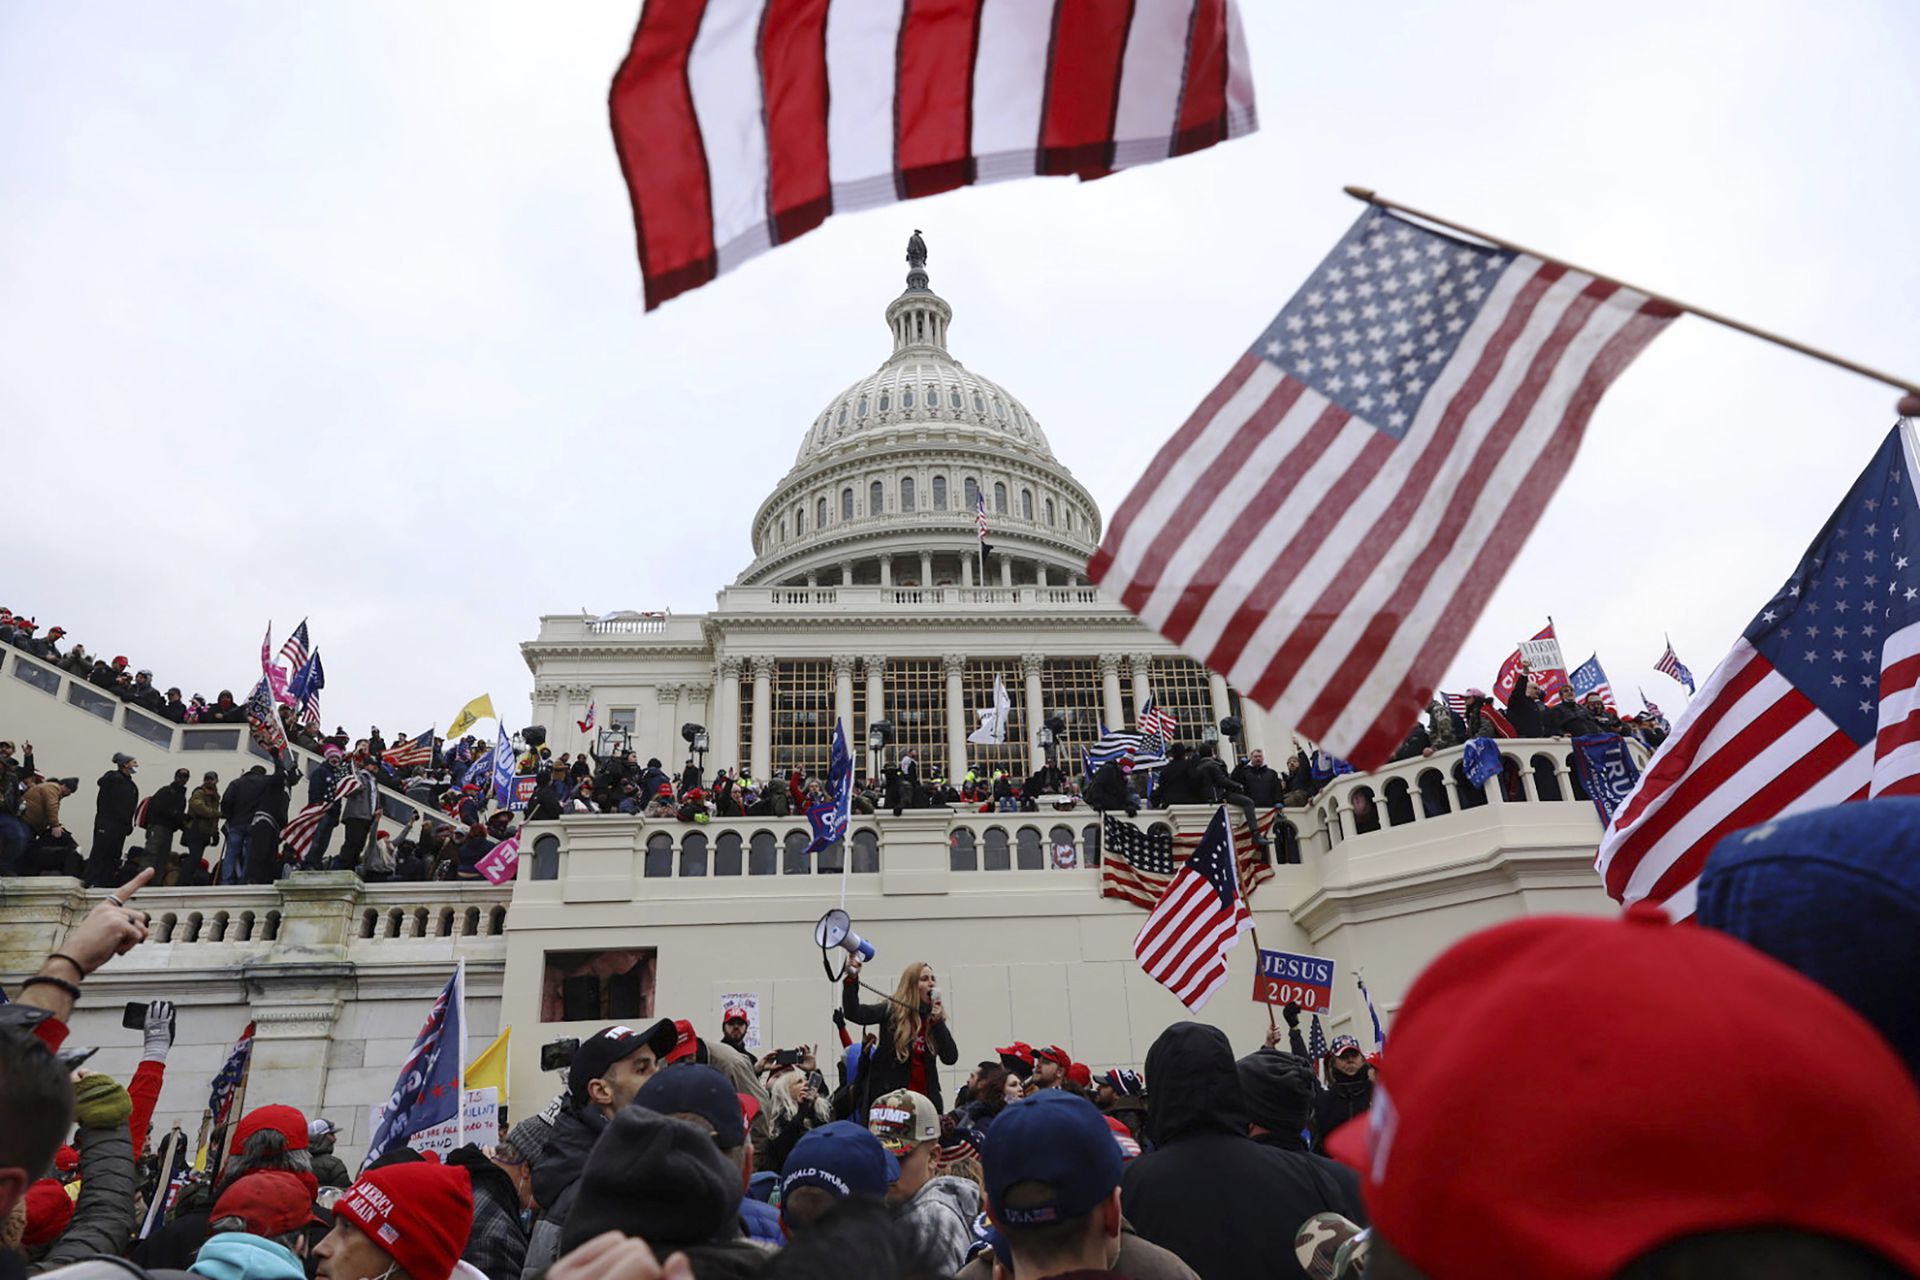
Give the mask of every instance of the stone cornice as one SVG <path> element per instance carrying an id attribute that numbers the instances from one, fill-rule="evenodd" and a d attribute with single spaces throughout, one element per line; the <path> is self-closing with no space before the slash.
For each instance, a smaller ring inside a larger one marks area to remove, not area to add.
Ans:
<path id="1" fill-rule="evenodd" d="M 1423 866 L 1415 870 L 1319 885 L 1292 909 L 1292 919 L 1316 941 L 1340 926 L 1392 919 L 1476 900 L 1506 897 L 1518 890 L 1591 888 L 1595 885 L 1591 847 L 1545 849 L 1497 848 L 1476 857 Z"/>

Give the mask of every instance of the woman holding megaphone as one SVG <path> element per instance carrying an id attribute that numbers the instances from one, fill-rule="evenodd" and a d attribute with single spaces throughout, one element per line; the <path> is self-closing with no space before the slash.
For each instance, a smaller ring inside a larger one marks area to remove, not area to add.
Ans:
<path id="1" fill-rule="evenodd" d="M 853 1092 L 855 1119 L 863 1124 L 872 1099 L 905 1087 L 930 1099 L 937 1114 L 945 1111 L 937 1065 L 958 1063 L 958 1050 L 950 1030 L 932 966 L 920 961 L 906 966 L 892 995 L 880 1003 L 864 1004 L 858 1001 L 858 978 L 863 962 L 857 953 L 849 956 L 843 982 L 842 1011 L 849 1022 L 879 1027 L 878 1042 Z"/>

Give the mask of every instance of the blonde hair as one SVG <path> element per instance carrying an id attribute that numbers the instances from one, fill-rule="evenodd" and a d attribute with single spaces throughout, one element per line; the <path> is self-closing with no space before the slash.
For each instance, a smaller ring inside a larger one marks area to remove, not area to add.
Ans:
<path id="1" fill-rule="evenodd" d="M 922 971 L 932 967 L 928 962 L 912 962 L 903 971 L 892 997 L 894 1004 L 893 1050 L 896 1058 L 903 1063 L 909 1062 L 913 1039 L 922 1032 L 925 1024 L 920 1012 L 919 980 Z"/>

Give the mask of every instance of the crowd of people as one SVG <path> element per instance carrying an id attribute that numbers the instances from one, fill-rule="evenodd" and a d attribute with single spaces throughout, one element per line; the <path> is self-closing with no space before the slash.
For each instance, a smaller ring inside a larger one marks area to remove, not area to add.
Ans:
<path id="1" fill-rule="evenodd" d="M 728 1006 L 711 1041 L 683 1018 L 608 1027 L 562 1049 L 564 1089 L 551 1106 L 445 1155 L 390 1144 L 355 1175 L 334 1155 L 332 1125 L 278 1101 L 256 1106 L 215 1137 L 212 1167 L 161 1183 L 150 1126 L 179 1015 L 163 1001 L 145 1007 L 140 1064 L 125 1084 L 76 1066 L 65 1025 L 91 974 L 147 937 L 142 872 L 82 918 L 0 1013 L 0 1280 L 114 1256 L 146 1271 L 227 1280 L 621 1280 L 838 1275 L 1013 1280 L 1060 1278 L 1403 1280 L 1524 1276 L 1668 1280 L 1696 1277 L 1865 1279 L 1920 1275 L 1920 1031 L 1909 979 L 1920 943 L 1919 800 L 1893 798 L 1843 805 L 1732 834 L 1706 863 L 1693 926 L 1640 906 L 1619 918 L 1529 917 L 1478 931 L 1445 950 L 1411 986 L 1392 1023 L 1390 1052 L 1337 1035 L 1322 1054 L 1309 1050 L 1296 1007 L 1244 1054 L 1215 1026 L 1178 1021 L 1157 1035 L 1141 1064 L 1097 1070 L 1060 1045 L 1007 1044 L 976 1060 L 949 1105 L 940 1076 L 962 1056 L 933 967 L 910 962 L 889 990 L 866 986 L 857 955 L 840 975 L 835 1048 L 749 1049 L 750 1011 Z"/>

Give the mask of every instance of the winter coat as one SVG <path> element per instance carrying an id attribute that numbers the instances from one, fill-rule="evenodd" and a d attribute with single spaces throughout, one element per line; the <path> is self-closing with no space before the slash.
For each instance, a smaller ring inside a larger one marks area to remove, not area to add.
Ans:
<path id="1" fill-rule="evenodd" d="M 527 822 L 555 820 L 561 815 L 562 805 L 552 781 L 548 781 L 538 786 L 530 800 L 526 816 Z"/>
<path id="2" fill-rule="evenodd" d="M 1198 774 L 1198 761 L 1191 756 L 1180 759 L 1172 760 L 1164 769 L 1154 790 L 1155 803 L 1162 806 L 1206 804 L 1210 798 Z"/>
<path id="3" fill-rule="evenodd" d="M 1204 803 L 1219 803 L 1234 791 L 1234 785 L 1224 763 L 1218 756 L 1208 753 L 1194 763 L 1194 778 Z"/>
<path id="4" fill-rule="evenodd" d="M 360 779 L 360 789 L 342 801 L 342 820 L 371 821 L 375 815 L 377 800 L 375 792 L 375 778 L 364 769 L 354 769 L 354 775 Z"/>
<path id="5" fill-rule="evenodd" d="M 1314 1103 L 1311 1124 L 1315 1152 L 1324 1154 L 1326 1136 L 1350 1119 L 1367 1114 L 1371 1104 L 1373 1085 L 1369 1073 L 1364 1069 L 1356 1079 L 1341 1078 L 1336 1071 L 1334 1083 L 1318 1091 Z"/>
<path id="6" fill-rule="evenodd" d="M 1563 702 L 1555 705 L 1547 713 L 1546 720 L 1548 733 L 1557 736 L 1577 737 L 1601 732 L 1600 726 L 1586 708 L 1580 704 Z"/>
<path id="7" fill-rule="evenodd" d="M 220 796 L 217 792 L 207 790 L 204 786 L 195 789 L 188 795 L 187 806 L 188 818 L 187 829 L 193 835 L 210 841 L 217 835 L 221 814 Z"/>
<path id="8" fill-rule="evenodd" d="M 449 1154 L 446 1164 L 467 1169 L 472 1181 L 474 1216 L 462 1260 L 477 1268 L 490 1280 L 518 1280 L 524 1265 L 529 1238 L 521 1226 L 519 1194 L 511 1178 L 476 1146 L 470 1144 Z"/>
<path id="9" fill-rule="evenodd" d="M 1133 798 L 1127 775 L 1118 762 L 1109 760 L 1094 773 L 1087 786 L 1084 797 L 1090 806 L 1097 810 L 1127 810 L 1130 814 L 1138 805 Z"/>
<path id="10" fill-rule="evenodd" d="M 323 763 L 314 768 L 308 776 L 307 805 L 311 805 L 331 802 L 334 784 L 340 771 L 332 763 Z"/>
<path id="11" fill-rule="evenodd" d="M 210 1237 L 200 1249 L 191 1269 L 193 1274 L 212 1280 L 305 1280 L 305 1271 L 301 1260 L 284 1246 L 260 1236 L 245 1232 L 224 1232 Z"/>
<path id="12" fill-rule="evenodd" d="M 125 1123 L 105 1127 L 79 1129 L 74 1141 L 80 1157 L 81 1191 L 68 1225 L 41 1260 L 28 1269 L 33 1275 L 88 1259 L 122 1254 L 134 1230 L 135 1166 L 130 1130 Z"/>
<path id="13" fill-rule="evenodd" d="M 981 1188 L 972 1180 L 949 1176 L 933 1177 L 908 1201 L 896 1211 L 897 1220 L 910 1224 L 922 1239 L 932 1257 L 938 1261 L 933 1274 L 949 1275 L 963 1267 L 973 1239 L 973 1223 L 983 1209 Z"/>
<path id="14" fill-rule="evenodd" d="M 63 798 L 61 784 L 53 780 L 37 784 L 28 789 L 22 802 L 21 815 L 28 825 L 37 834 L 43 833 L 60 824 L 60 805 Z"/>
<path id="15" fill-rule="evenodd" d="M 96 808 L 96 827 L 127 832 L 132 832 L 140 799 L 137 786 L 132 778 L 117 768 L 106 772 L 98 781 L 98 798 Z"/>
<path id="16" fill-rule="evenodd" d="M 244 828 L 248 824 L 264 793 L 271 784 L 271 777 L 264 771 L 258 774 L 249 771 L 230 783 L 222 797 L 221 815 L 231 825 Z"/>
<path id="17" fill-rule="evenodd" d="M 330 1131 L 309 1138 L 309 1152 L 312 1171 L 320 1186 L 346 1188 L 352 1184 L 352 1178 L 343 1161 L 335 1154 L 336 1136 Z"/>
<path id="18" fill-rule="evenodd" d="M 910 1063 L 895 1056 L 893 1006 L 888 1001 L 862 1005 L 858 1000 L 858 986 L 851 981 L 842 985 L 842 1012 L 848 1022 L 877 1027 L 878 1042 L 862 1072 L 855 1098 L 856 1117 L 862 1122 L 873 1099 L 910 1086 Z M 927 1026 L 925 1034 L 926 1056 L 925 1067 L 926 1093 L 937 1115 L 945 1111 L 938 1073 L 938 1062 L 953 1066 L 958 1060 L 958 1049 L 945 1019 Z"/>
<path id="19" fill-rule="evenodd" d="M 1173 1253 L 1140 1237 L 1130 1222 L 1123 1218 L 1118 1254 L 1111 1273 L 1137 1280 L 1199 1280 L 1197 1274 Z M 955 1275 L 954 1280 L 992 1280 L 992 1252 L 984 1252 L 978 1255 Z"/>
<path id="20" fill-rule="evenodd" d="M 529 1237 L 523 1269 L 527 1273 L 541 1273 L 558 1258 L 562 1230 L 577 1194 L 579 1181 L 592 1148 L 608 1125 L 608 1116 L 591 1106 L 569 1101 L 554 1122 L 548 1144 L 531 1164 L 532 1189 L 543 1214 Z"/>
<path id="21" fill-rule="evenodd" d="M 147 823 L 149 829 L 162 828 L 176 831 L 185 825 L 187 805 L 187 787 L 185 782 L 169 783 L 150 796 L 148 804 Z"/>
<path id="22" fill-rule="evenodd" d="M 1537 738 L 1547 736 L 1545 710 L 1537 697 L 1521 694 L 1518 686 L 1505 705 L 1506 718 L 1513 727 L 1516 735 L 1522 738 Z"/>
<path id="23" fill-rule="evenodd" d="M 1239 791 L 1246 795 L 1258 806 L 1266 807 L 1280 804 L 1284 791 L 1281 775 L 1267 765 L 1254 766 L 1249 763 L 1241 763 L 1233 772 L 1232 779 Z"/>
<path id="24" fill-rule="evenodd" d="M 1130 1162 L 1122 1178 L 1123 1210 L 1141 1236 L 1172 1251 L 1205 1280 L 1265 1280 L 1269 1277 L 1306 1277 L 1295 1260 L 1293 1239 L 1301 1223 L 1323 1209 L 1345 1213 L 1355 1209 L 1339 1184 L 1302 1155 L 1267 1147 L 1248 1138 L 1249 1115 L 1229 1042 L 1221 1030 L 1202 1024 L 1181 1021 L 1164 1030 L 1146 1055 L 1145 1076 L 1154 1084 L 1146 1134 L 1155 1149 Z M 1234 1231 L 1221 1231 L 1221 1223 L 1234 1224 Z"/>

